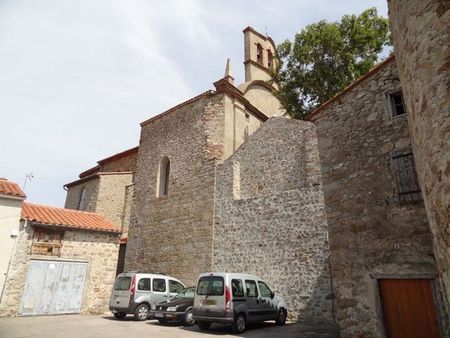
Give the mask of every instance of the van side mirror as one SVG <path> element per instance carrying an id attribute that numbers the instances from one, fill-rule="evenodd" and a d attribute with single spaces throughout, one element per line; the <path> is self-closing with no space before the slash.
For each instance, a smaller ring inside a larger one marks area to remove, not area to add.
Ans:
<path id="1" fill-rule="evenodd" d="M 273 299 L 275 295 L 275 293 L 276 292 L 272 291 L 271 292 L 270 298 Z"/>

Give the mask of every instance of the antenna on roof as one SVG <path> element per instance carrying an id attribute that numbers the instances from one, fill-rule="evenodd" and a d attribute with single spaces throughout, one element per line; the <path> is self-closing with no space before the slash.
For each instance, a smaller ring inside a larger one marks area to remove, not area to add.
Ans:
<path id="1" fill-rule="evenodd" d="M 25 189 L 26 185 L 27 182 L 31 182 L 31 181 L 34 177 L 34 176 L 33 172 L 30 172 L 26 174 L 25 177 L 25 178 L 22 189 Z"/>
<path id="2" fill-rule="evenodd" d="M 268 33 L 267 24 L 265 26 L 265 31 L 266 37 L 268 37 Z"/>

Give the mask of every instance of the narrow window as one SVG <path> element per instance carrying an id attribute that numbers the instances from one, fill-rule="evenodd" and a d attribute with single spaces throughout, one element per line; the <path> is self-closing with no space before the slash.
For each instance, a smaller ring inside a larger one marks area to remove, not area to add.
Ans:
<path id="1" fill-rule="evenodd" d="M 78 210 L 85 210 L 86 208 L 86 189 L 87 188 L 83 187 L 82 192 L 81 190 L 78 206 Z"/>
<path id="2" fill-rule="evenodd" d="M 405 114 L 406 112 L 402 93 L 403 92 L 399 91 L 389 95 L 391 109 L 392 117 L 400 116 Z"/>
<path id="3" fill-rule="evenodd" d="M 268 58 L 268 67 L 269 69 L 273 69 L 273 55 L 271 51 L 269 50 L 267 50 Z"/>
<path id="4" fill-rule="evenodd" d="M 261 45 L 259 44 L 257 44 L 256 59 L 257 63 L 261 64 L 262 66 L 263 62 L 263 49 Z"/>
<path id="5" fill-rule="evenodd" d="M 161 159 L 159 169 L 158 185 L 157 189 L 158 193 L 157 196 L 164 196 L 168 195 L 169 184 L 170 170 L 170 161 L 168 157 L 165 157 Z"/>
<path id="6" fill-rule="evenodd" d="M 392 163 L 399 199 L 402 202 L 413 202 L 422 200 L 421 192 L 416 172 L 414 158 L 412 151 L 410 149 L 401 152 L 397 152 L 393 153 L 392 158 Z"/>

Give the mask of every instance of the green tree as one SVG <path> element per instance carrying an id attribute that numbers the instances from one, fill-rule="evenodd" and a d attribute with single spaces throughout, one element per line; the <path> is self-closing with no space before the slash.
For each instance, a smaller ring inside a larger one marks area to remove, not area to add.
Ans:
<path id="1" fill-rule="evenodd" d="M 340 22 L 334 22 L 330 23 L 324 20 L 314 24 L 309 25 L 296 35 L 293 43 L 287 40 L 278 46 L 278 53 L 280 60 L 280 65 L 274 75 L 274 79 L 280 88 L 278 95 L 284 107 L 292 117 L 301 119 L 309 112 L 335 95 L 356 79 L 368 72 L 371 67 L 378 61 L 384 46 L 391 45 L 387 19 L 379 16 L 375 8 L 369 8 L 359 15 L 344 15 Z"/>

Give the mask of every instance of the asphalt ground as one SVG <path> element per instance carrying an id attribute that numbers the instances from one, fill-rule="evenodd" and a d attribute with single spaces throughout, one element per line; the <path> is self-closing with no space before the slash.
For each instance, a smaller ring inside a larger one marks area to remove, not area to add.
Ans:
<path id="1" fill-rule="evenodd" d="M 0 318 L 0 338 L 27 338 L 31 337 L 60 338 L 86 338 L 90 337 L 127 338 L 137 337 L 166 338 L 197 337 L 205 338 L 212 337 L 250 337 L 267 338 L 271 337 L 294 338 L 311 338 L 315 337 L 332 338 L 339 337 L 334 328 L 327 326 L 301 324 L 288 322 L 285 326 L 276 326 L 272 321 L 258 324 L 250 324 L 246 331 L 239 335 L 232 334 L 230 325 L 213 324 L 208 331 L 201 331 L 197 326 L 185 327 L 179 324 L 161 324 L 155 320 L 150 320 L 138 322 L 129 317 L 122 321 L 116 320 L 113 316 L 107 315 L 60 315 L 58 316 L 47 316 Z"/>

